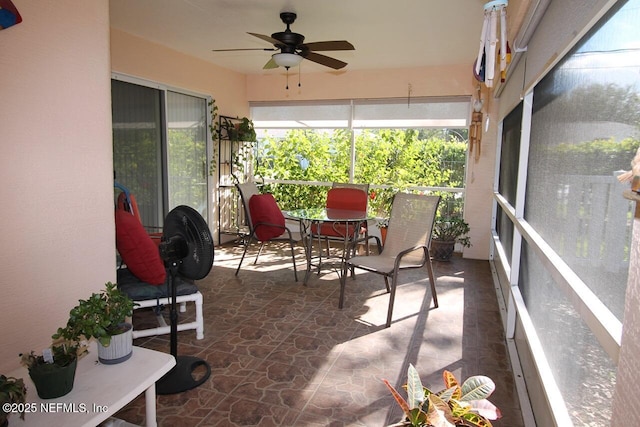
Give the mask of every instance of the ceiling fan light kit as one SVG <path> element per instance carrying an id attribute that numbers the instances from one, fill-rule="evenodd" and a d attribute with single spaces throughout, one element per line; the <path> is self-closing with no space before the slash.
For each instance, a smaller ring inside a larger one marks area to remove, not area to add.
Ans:
<path id="1" fill-rule="evenodd" d="M 298 65 L 302 61 L 303 57 L 299 55 L 292 53 L 277 53 L 272 55 L 274 62 L 279 66 L 287 68 L 293 67 Z"/>

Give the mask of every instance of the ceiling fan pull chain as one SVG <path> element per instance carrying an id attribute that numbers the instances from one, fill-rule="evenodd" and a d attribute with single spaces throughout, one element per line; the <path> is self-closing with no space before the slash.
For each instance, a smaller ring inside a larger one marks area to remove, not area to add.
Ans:
<path id="1" fill-rule="evenodd" d="M 298 76 L 299 78 L 298 87 L 301 87 L 301 65 L 298 65 Z"/>
<path id="2" fill-rule="evenodd" d="M 286 69 L 286 90 L 290 89 L 289 88 L 289 83 L 288 85 L 289 77 L 289 67 L 285 67 Z"/>

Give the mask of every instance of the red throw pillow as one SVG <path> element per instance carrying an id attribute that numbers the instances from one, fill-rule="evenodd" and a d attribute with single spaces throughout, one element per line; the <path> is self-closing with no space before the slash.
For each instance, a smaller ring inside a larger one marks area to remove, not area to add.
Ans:
<path id="1" fill-rule="evenodd" d="M 249 201 L 249 207 L 251 218 L 255 231 L 255 235 L 259 240 L 264 241 L 272 239 L 281 235 L 285 232 L 285 219 L 272 194 L 263 194 L 253 195 Z M 277 227 L 265 225 L 258 225 L 262 223 L 266 223 L 281 226 Z"/>
<path id="2" fill-rule="evenodd" d="M 130 213 L 123 210 L 117 209 L 115 214 L 116 232 L 116 246 L 124 262 L 130 271 L 139 279 L 144 282 L 155 285 L 159 285 L 164 283 L 166 276 L 166 271 L 158 249 L 138 219 Z"/>

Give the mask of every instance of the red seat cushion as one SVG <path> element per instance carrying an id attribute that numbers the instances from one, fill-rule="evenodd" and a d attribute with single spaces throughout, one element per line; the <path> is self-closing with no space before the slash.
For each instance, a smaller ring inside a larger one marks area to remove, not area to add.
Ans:
<path id="1" fill-rule="evenodd" d="M 366 213 L 367 209 L 368 197 L 367 193 L 360 189 L 345 187 L 336 187 L 329 190 L 327 195 L 326 206 L 327 209 L 341 209 Z M 312 233 L 325 236 L 344 237 L 346 233 L 350 238 L 356 233 L 356 228 L 353 223 L 349 224 L 348 230 L 346 225 L 342 223 L 330 223 L 322 223 L 319 228 L 316 225 L 312 226 Z"/>
<path id="2" fill-rule="evenodd" d="M 159 253 L 158 247 L 152 240 L 138 219 L 130 213 L 117 208 L 115 215 L 116 231 L 116 246 L 124 262 L 128 268 L 136 277 L 142 281 L 150 284 L 159 285 L 164 283 L 166 276 L 166 270 Z"/>
<path id="3" fill-rule="evenodd" d="M 264 241 L 278 237 L 285 232 L 285 219 L 272 194 L 263 194 L 253 195 L 249 201 L 249 207 L 251 219 L 255 231 L 255 235 L 259 240 Z M 269 225 L 260 225 L 265 223 Z"/>

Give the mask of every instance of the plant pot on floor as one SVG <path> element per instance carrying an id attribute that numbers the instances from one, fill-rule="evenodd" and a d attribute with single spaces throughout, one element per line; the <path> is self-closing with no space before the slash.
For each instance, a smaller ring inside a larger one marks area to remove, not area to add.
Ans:
<path id="1" fill-rule="evenodd" d="M 106 364 L 116 364 L 121 363 L 127 360 L 131 357 L 133 344 L 132 331 L 133 329 L 131 323 L 123 323 L 118 326 L 125 332 L 111 336 L 110 344 L 108 346 L 104 346 L 98 341 L 98 358 L 101 363 Z"/>
<path id="2" fill-rule="evenodd" d="M 77 364 L 77 357 L 72 362 L 65 366 L 61 366 L 54 363 L 41 364 L 34 368 L 29 368 L 29 374 L 36 388 L 38 396 L 43 399 L 50 399 L 60 397 L 66 395 L 72 390 L 74 381 Z"/>
<path id="3" fill-rule="evenodd" d="M 455 241 L 449 241 L 431 240 L 430 253 L 434 260 L 441 261 L 449 261 L 453 255 L 455 247 Z"/>
<path id="4" fill-rule="evenodd" d="M 388 231 L 387 227 L 381 227 L 380 230 L 381 239 L 381 243 L 384 247 L 384 245 L 386 241 L 387 229 Z"/>

